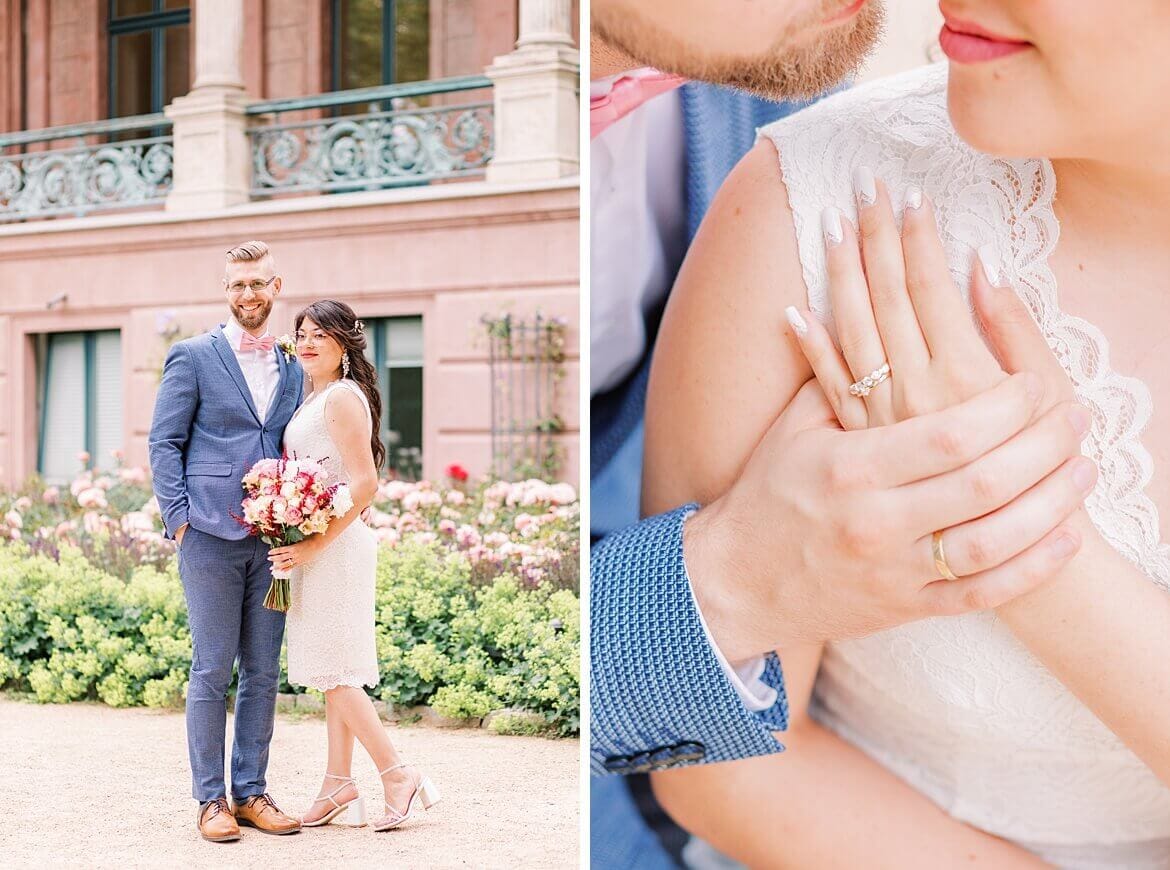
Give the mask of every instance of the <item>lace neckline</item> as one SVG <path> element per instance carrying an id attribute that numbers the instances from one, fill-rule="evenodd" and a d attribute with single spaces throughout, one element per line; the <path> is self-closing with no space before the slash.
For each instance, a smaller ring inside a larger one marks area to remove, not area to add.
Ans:
<path id="1" fill-rule="evenodd" d="M 1161 541 L 1159 508 L 1146 491 L 1154 472 L 1153 458 L 1141 439 L 1153 414 L 1153 395 L 1142 379 L 1117 372 L 1111 365 L 1108 337 L 1094 323 L 1065 311 L 1060 304 L 1058 281 L 1049 261 L 1059 242 L 1060 222 L 1055 213 L 1056 171 L 1048 158 L 1036 158 L 1021 162 L 1035 168 L 1035 203 L 1030 205 L 1018 189 L 1011 198 L 1017 220 L 1009 224 L 1011 261 L 1007 265 L 1018 294 L 1028 305 L 1055 355 L 1069 376 L 1079 400 L 1092 410 L 1093 424 L 1084 445 L 1085 452 L 1097 463 L 1101 473 L 1098 485 L 1087 501 L 1088 512 L 1098 530 L 1116 549 L 1166 587 L 1170 589 L 1170 545 Z M 1044 240 L 1034 249 L 1029 239 Z"/>

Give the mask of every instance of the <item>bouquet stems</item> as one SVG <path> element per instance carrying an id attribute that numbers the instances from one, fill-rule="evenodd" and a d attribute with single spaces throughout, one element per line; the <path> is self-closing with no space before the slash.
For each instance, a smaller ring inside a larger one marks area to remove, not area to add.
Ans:
<path id="1" fill-rule="evenodd" d="M 289 580 L 287 576 L 280 576 L 274 571 L 272 581 L 263 603 L 265 608 L 283 613 L 287 612 L 291 602 Z"/>

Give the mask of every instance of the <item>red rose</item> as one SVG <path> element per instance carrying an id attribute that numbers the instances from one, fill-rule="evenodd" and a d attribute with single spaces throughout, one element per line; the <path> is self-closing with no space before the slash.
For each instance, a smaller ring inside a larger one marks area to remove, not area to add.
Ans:
<path id="1" fill-rule="evenodd" d="M 453 480 L 462 482 L 467 480 L 469 476 L 468 471 L 459 464 L 451 464 L 446 470 L 446 475 Z"/>

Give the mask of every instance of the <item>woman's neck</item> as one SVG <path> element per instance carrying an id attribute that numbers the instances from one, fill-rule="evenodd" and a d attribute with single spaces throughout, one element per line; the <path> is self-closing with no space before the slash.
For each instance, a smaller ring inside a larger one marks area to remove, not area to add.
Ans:
<path id="1" fill-rule="evenodd" d="M 327 387 L 341 379 L 341 375 L 330 375 L 319 380 L 314 377 L 313 381 L 314 392 L 320 392 Z"/>
<path id="2" fill-rule="evenodd" d="M 1132 165 L 1068 159 L 1052 161 L 1057 180 L 1055 208 L 1062 224 L 1062 235 L 1068 228 L 1080 240 L 1089 241 L 1095 247 L 1099 245 L 1134 247 L 1155 246 L 1158 251 L 1165 247 L 1165 240 L 1170 234 L 1170 168 L 1163 164 Z"/>

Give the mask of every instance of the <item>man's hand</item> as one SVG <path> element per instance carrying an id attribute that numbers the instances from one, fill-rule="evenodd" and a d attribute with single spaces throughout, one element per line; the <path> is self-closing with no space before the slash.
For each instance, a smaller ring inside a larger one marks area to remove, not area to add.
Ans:
<path id="1" fill-rule="evenodd" d="M 922 618 L 993 608 L 1031 589 L 1060 570 L 1076 552 L 1080 540 L 1060 524 L 1077 509 L 1083 496 L 1058 487 L 1038 488 L 1042 504 L 1029 491 L 1078 447 L 1073 428 L 1056 426 L 1051 413 L 1032 421 L 1043 397 L 1045 383 L 1036 375 L 1021 372 L 951 408 L 874 429 L 843 431 L 817 382 L 807 383 L 764 436 L 731 489 L 688 521 L 684 530 L 684 556 L 699 607 L 719 649 L 734 662 L 780 647 L 860 636 Z M 947 560 L 959 581 L 939 580 L 931 547 L 933 531 L 947 528 Z M 1012 521 L 1026 514 L 1029 522 Z"/>
<path id="2" fill-rule="evenodd" d="M 184 523 L 176 530 L 175 537 L 177 545 L 181 546 L 182 540 L 185 535 L 187 530 L 189 527 L 189 523 Z"/>

